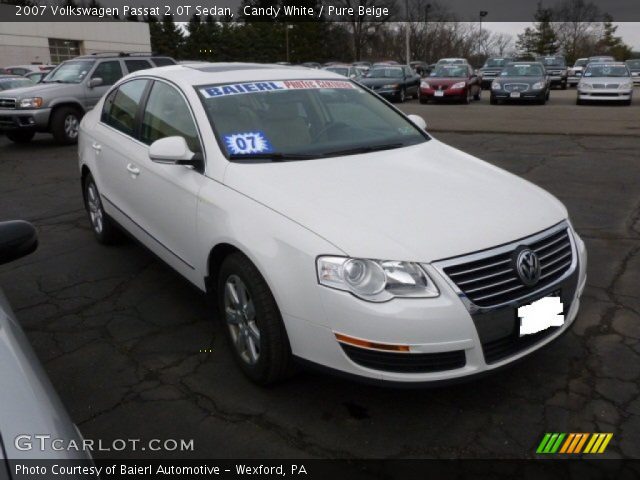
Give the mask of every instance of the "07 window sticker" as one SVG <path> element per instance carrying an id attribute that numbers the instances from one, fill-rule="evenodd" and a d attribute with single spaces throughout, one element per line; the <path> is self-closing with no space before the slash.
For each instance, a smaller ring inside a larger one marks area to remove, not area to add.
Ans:
<path id="1" fill-rule="evenodd" d="M 224 136 L 223 138 L 225 146 L 229 154 L 234 155 L 246 155 L 260 153 L 273 153 L 273 147 L 263 132 L 259 131 L 254 132 L 236 133 Z"/>

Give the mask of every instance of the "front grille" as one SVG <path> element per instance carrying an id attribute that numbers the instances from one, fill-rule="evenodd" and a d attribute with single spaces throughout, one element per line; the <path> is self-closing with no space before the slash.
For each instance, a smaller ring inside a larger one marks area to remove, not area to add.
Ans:
<path id="1" fill-rule="evenodd" d="M 0 98 L 0 108 L 11 109 L 15 109 L 16 104 L 16 100 L 14 99 L 4 98 Z"/>
<path id="2" fill-rule="evenodd" d="M 593 84 L 593 88 L 596 89 L 618 89 L 619 85 L 618 83 L 606 83 L 608 84 L 600 83 L 596 83 L 598 84 Z"/>
<path id="3" fill-rule="evenodd" d="M 515 245 L 512 249 L 493 255 L 489 251 L 486 257 L 474 261 L 461 263 L 445 267 L 443 271 L 474 304 L 481 307 L 488 307 L 510 302 L 533 293 L 554 283 L 564 275 L 572 264 L 573 249 L 567 228 L 563 228 L 531 243 L 524 240 L 520 245 L 526 245 L 537 254 L 540 262 L 541 272 L 539 282 L 535 285 L 530 287 L 525 285 L 519 278 L 515 269 L 513 257 L 515 252 L 519 245 Z"/>
<path id="4" fill-rule="evenodd" d="M 520 337 L 517 333 L 495 340 L 481 344 L 486 363 L 491 364 L 515 354 L 527 348 L 532 346 L 547 337 L 558 331 L 562 327 L 551 327 L 537 333 Z"/>
<path id="5" fill-rule="evenodd" d="M 456 369 L 464 367 L 466 363 L 466 358 L 464 350 L 434 353 L 399 353 L 365 349 L 342 343 L 340 345 L 345 353 L 353 362 L 365 367 L 381 371 L 401 373 L 425 373 L 443 371 Z"/>
<path id="6" fill-rule="evenodd" d="M 528 90 L 529 89 L 529 85 L 524 83 L 513 83 L 509 84 L 505 84 L 504 87 L 505 91 L 510 92 L 523 92 Z"/>

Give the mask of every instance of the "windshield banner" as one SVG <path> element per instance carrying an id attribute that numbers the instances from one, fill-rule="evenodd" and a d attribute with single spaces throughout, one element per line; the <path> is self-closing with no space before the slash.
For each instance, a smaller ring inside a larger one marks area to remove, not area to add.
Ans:
<path id="1" fill-rule="evenodd" d="M 201 94 L 206 98 L 210 98 L 223 96 L 262 92 L 267 91 L 273 91 L 299 89 L 353 89 L 357 88 L 349 81 L 335 80 L 287 80 L 285 81 L 277 81 L 255 82 L 204 87 L 200 89 Z"/>

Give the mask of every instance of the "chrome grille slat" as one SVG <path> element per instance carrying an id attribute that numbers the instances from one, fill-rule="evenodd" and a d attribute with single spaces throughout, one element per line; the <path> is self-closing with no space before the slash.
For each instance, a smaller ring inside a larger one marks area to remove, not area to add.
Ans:
<path id="1" fill-rule="evenodd" d="M 502 261 L 494 263 L 487 265 L 485 265 L 460 272 L 452 273 L 449 276 L 454 277 L 468 274 L 476 271 L 483 270 L 496 266 L 507 263 L 509 263 L 510 259 L 507 259 Z"/>
<path id="2" fill-rule="evenodd" d="M 542 271 L 543 271 L 553 265 L 566 258 L 571 255 L 571 252 L 567 252 L 567 253 L 549 262 L 544 264 L 545 265 L 541 267 Z"/>
<path id="3" fill-rule="evenodd" d="M 485 285 L 471 289 L 467 289 L 466 292 L 468 294 L 474 293 L 480 291 L 485 290 L 511 282 L 516 281 L 517 283 L 518 279 L 518 278 L 514 276 L 502 281 L 497 282 L 487 285 Z"/>
<path id="4" fill-rule="evenodd" d="M 0 108 L 7 109 L 15 109 L 16 104 L 16 100 L 15 99 L 5 98 L 0 98 Z"/>
<path id="5" fill-rule="evenodd" d="M 483 280 L 490 278 L 494 278 L 494 277 L 508 273 L 512 273 L 514 271 L 511 269 L 507 269 L 499 272 L 487 275 L 469 280 L 458 282 L 456 283 L 460 286 L 465 285 Z"/>
<path id="6" fill-rule="evenodd" d="M 574 248 L 567 225 L 562 223 L 546 232 L 493 249 L 468 255 L 442 262 L 442 271 L 467 299 L 475 306 L 485 308 L 506 304 L 514 300 L 523 298 L 553 284 L 564 275 L 574 262 Z M 538 255 L 541 274 L 538 283 L 532 286 L 525 285 L 516 272 L 513 255 L 523 247 L 528 247 Z"/>

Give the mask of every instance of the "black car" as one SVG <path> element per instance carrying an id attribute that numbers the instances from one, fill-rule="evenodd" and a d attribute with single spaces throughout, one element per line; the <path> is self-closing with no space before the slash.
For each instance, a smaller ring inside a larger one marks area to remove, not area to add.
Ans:
<path id="1" fill-rule="evenodd" d="M 499 75 L 492 83 L 491 87 L 490 104 L 495 105 L 502 101 L 532 101 L 539 104 L 544 105 L 549 98 L 550 92 L 550 81 L 543 65 L 537 62 L 513 62 L 508 64 L 504 67 Z"/>
<path id="2" fill-rule="evenodd" d="M 488 89 L 491 85 L 492 81 L 497 77 L 504 66 L 513 61 L 513 59 L 504 57 L 491 57 L 486 60 L 483 66 L 479 69 L 478 73 L 481 78 L 481 85 L 482 89 Z"/>
<path id="3" fill-rule="evenodd" d="M 384 65 L 376 66 L 374 65 L 365 76 L 359 80 L 359 82 L 381 96 L 402 103 L 408 97 L 412 96 L 417 98 L 419 94 L 420 76 L 413 71 L 410 66 L 398 65 Z"/>
<path id="4" fill-rule="evenodd" d="M 568 80 L 568 70 L 565 58 L 562 56 L 542 56 L 536 58 L 536 62 L 541 62 L 546 70 L 550 80 L 551 86 L 560 86 L 563 90 L 567 88 Z"/>

